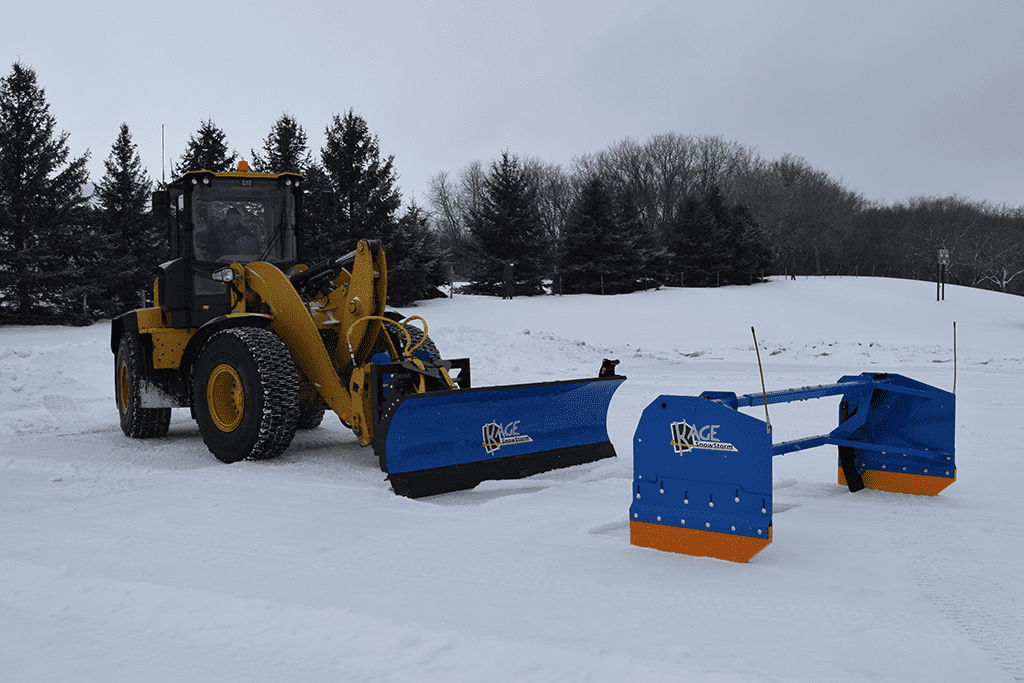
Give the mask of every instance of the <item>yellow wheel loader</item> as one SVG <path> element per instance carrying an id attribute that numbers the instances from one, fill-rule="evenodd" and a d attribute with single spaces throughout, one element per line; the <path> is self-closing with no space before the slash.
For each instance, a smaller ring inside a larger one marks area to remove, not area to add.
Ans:
<path id="1" fill-rule="evenodd" d="M 364 446 L 372 446 L 396 494 L 416 497 L 470 488 L 484 480 L 517 478 L 616 455 L 605 427 L 609 402 L 624 378 L 615 372 L 616 361 L 605 360 L 595 378 L 480 388 L 471 387 L 469 359 L 442 359 L 421 317 L 406 318 L 386 308 L 387 268 L 384 250 L 376 241 L 361 240 L 351 252 L 307 267 L 299 249 L 302 233 L 302 175 L 254 173 L 242 161 L 237 172 L 190 171 L 153 194 L 153 217 L 168 228 L 171 258 L 156 269 L 152 306 L 125 313 L 111 321 L 111 349 L 115 357 L 115 395 L 123 432 L 132 439 L 166 436 L 172 408 L 188 406 L 211 453 L 224 462 L 273 458 L 288 448 L 297 429 L 316 428 L 329 408 Z"/>

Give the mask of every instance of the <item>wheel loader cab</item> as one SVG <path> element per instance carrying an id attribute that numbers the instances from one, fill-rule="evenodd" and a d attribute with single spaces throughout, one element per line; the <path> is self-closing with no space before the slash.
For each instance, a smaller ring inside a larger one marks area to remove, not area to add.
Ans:
<path id="1" fill-rule="evenodd" d="M 300 259 L 297 247 L 298 218 L 302 176 L 290 173 L 268 174 L 249 172 L 243 162 L 239 171 L 223 173 L 204 171 L 190 172 L 170 184 L 167 190 L 154 193 L 154 210 L 159 220 L 166 220 L 171 246 L 170 260 L 159 267 L 156 290 L 159 301 L 154 305 L 166 307 L 168 326 L 176 328 L 192 328 L 232 311 L 230 285 L 214 276 L 232 263 L 247 264 L 258 261 L 268 262 L 288 273 Z"/>

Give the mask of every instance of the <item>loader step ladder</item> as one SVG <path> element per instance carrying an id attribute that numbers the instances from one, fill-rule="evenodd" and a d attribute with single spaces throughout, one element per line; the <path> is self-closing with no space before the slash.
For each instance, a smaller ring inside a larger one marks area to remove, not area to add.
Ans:
<path id="1" fill-rule="evenodd" d="M 772 457 L 824 445 L 838 446 L 838 482 L 854 492 L 863 488 L 920 495 L 936 495 L 956 480 L 954 444 L 955 395 L 897 374 L 866 373 L 840 378 L 837 383 L 737 396 L 731 392 L 705 392 L 698 396 L 660 396 L 645 409 L 634 436 L 634 467 L 633 498 L 630 510 L 631 544 L 662 550 L 746 562 L 772 541 Z M 766 422 L 741 412 L 739 408 L 827 397 L 841 395 L 838 426 L 832 432 L 773 444 Z"/>

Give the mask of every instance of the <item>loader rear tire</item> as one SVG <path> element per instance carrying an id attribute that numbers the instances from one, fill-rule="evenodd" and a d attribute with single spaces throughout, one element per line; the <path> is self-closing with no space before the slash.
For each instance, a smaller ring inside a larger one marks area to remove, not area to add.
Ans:
<path id="1" fill-rule="evenodd" d="M 297 423 L 297 428 L 304 430 L 314 429 L 321 424 L 325 414 L 325 410 L 322 406 L 300 401 Z"/>
<path id="2" fill-rule="evenodd" d="M 219 460 L 229 463 L 247 459 L 256 460 L 277 457 L 290 445 L 295 433 L 299 417 L 299 380 L 294 361 L 284 342 L 268 329 L 239 327 L 226 329 L 212 335 L 203 348 L 196 366 L 193 385 L 193 405 L 202 436 L 208 448 Z"/>
<path id="3" fill-rule="evenodd" d="M 167 436 L 171 414 L 171 408 L 152 408 L 142 407 L 147 389 L 143 374 L 144 362 L 142 343 L 136 334 L 128 332 L 121 337 L 115 359 L 114 377 L 115 397 L 119 413 L 121 429 L 126 436 L 133 438 L 150 438 Z"/>

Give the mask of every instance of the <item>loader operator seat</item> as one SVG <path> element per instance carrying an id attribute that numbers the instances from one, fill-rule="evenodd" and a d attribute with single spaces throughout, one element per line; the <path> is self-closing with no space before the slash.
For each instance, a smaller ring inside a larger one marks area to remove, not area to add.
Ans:
<path id="1" fill-rule="evenodd" d="M 260 245 L 259 241 L 251 229 L 244 224 L 242 214 L 236 207 L 230 207 L 222 220 L 216 222 L 199 240 L 200 244 L 197 250 L 201 258 L 212 260 L 248 260 L 257 258 L 260 252 Z"/>

